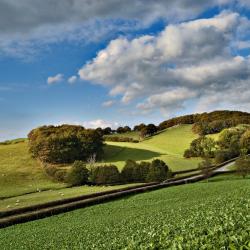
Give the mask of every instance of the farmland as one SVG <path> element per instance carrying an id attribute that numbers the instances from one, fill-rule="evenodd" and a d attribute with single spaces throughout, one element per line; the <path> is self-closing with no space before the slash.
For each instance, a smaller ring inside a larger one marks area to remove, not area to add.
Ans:
<path id="1" fill-rule="evenodd" d="M 74 211 L 50 218 L 18 225 L 1 230 L 0 240 L 2 249 L 126 249 L 238 249 L 244 246 L 247 250 L 249 246 L 249 229 L 250 183 L 248 178 L 244 180 L 237 177 L 227 178 L 219 176 L 214 178 L 210 181 L 169 188 L 138 195 L 100 205 Z"/>

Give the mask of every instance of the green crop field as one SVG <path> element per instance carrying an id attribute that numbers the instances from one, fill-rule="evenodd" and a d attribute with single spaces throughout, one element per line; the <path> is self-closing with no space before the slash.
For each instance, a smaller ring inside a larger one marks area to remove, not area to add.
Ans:
<path id="1" fill-rule="evenodd" d="M 139 143 L 117 142 L 106 142 L 107 145 L 105 149 L 105 157 L 104 162 L 113 164 L 117 165 L 120 169 L 124 166 L 124 162 L 128 159 L 132 159 L 138 161 L 148 160 L 150 161 L 156 158 L 164 160 L 169 166 L 173 170 L 181 170 L 195 168 L 200 160 L 199 158 L 187 159 L 183 158 L 184 151 L 188 148 L 190 144 L 193 139 L 197 138 L 197 135 L 194 134 L 191 129 L 191 125 L 181 125 L 179 126 L 170 128 L 158 134 Z"/>
<path id="2" fill-rule="evenodd" d="M 223 177 L 219 176 L 210 181 L 173 187 L 136 195 L 115 201 L 106 203 L 48 218 L 2 229 L 0 236 L 1 249 L 106 249 L 188 249 L 192 250 L 205 249 L 250 249 L 250 217 L 249 213 L 250 201 L 250 183 L 249 179 L 242 180 L 237 177 L 228 180 Z"/>

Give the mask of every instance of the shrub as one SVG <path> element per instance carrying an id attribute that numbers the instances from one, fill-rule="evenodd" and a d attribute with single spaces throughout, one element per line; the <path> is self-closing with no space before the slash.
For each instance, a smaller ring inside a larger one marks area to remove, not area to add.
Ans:
<path id="1" fill-rule="evenodd" d="M 102 135 L 95 130 L 87 130 L 80 126 L 63 125 L 58 127 L 52 126 L 46 126 L 35 129 L 30 132 L 28 136 L 29 142 L 29 149 L 33 157 L 38 158 L 43 162 L 54 163 L 71 163 L 77 160 L 86 160 L 90 155 L 95 154 L 97 155 L 97 159 L 101 157 L 103 150 L 102 151 L 103 142 Z"/>
<path id="2" fill-rule="evenodd" d="M 133 182 L 139 177 L 135 176 L 137 175 L 136 170 L 138 167 L 137 163 L 133 160 L 127 160 L 124 167 L 123 168 L 121 172 L 121 177 L 122 181 L 126 183 L 127 182 Z"/>
<path id="3" fill-rule="evenodd" d="M 121 142 L 127 142 L 138 143 L 139 141 L 130 137 L 114 136 L 104 136 L 105 141 Z"/>
<path id="4" fill-rule="evenodd" d="M 59 167 L 52 165 L 44 165 L 44 169 L 47 175 L 49 175 L 53 179 L 57 181 L 64 182 L 66 181 L 67 171 L 63 169 L 60 169 Z"/>
<path id="5" fill-rule="evenodd" d="M 190 145 L 190 148 L 185 151 L 184 153 L 184 157 L 188 158 L 193 157 L 214 157 L 214 153 L 216 144 L 214 140 L 212 138 L 208 138 L 203 136 L 193 140 Z"/>
<path id="6" fill-rule="evenodd" d="M 58 180 L 56 181 L 65 182 L 67 179 L 67 171 L 62 169 L 57 170 L 54 174 L 54 179 Z"/>
<path id="7" fill-rule="evenodd" d="M 86 167 L 85 163 L 81 161 L 75 161 L 72 167 L 67 176 L 67 182 L 73 186 L 77 186 L 85 184 L 88 182 L 89 172 L 87 168 Z"/>
<path id="8" fill-rule="evenodd" d="M 247 153 L 250 153 L 250 129 L 247 130 L 243 133 L 245 134 L 242 134 L 240 141 L 240 145 L 241 149 L 246 149 Z"/>
<path id="9" fill-rule="evenodd" d="M 146 180 L 149 182 L 160 181 L 162 181 L 166 179 L 168 175 L 167 174 L 169 169 L 165 162 L 158 159 L 154 160 L 153 160 L 149 167 L 149 169 Z"/>
<path id="10" fill-rule="evenodd" d="M 215 162 L 217 163 L 221 163 L 231 159 L 238 156 L 238 153 L 234 151 L 226 150 L 220 150 L 216 152 L 215 155 Z"/>
<path id="11" fill-rule="evenodd" d="M 194 154 L 192 150 L 191 149 L 187 149 L 184 151 L 184 155 L 182 155 L 186 158 L 190 158 L 194 156 Z"/>
<path id="12" fill-rule="evenodd" d="M 250 174 L 250 157 L 248 156 L 244 156 L 246 157 L 242 157 L 235 162 L 236 171 L 236 175 L 237 174 L 243 177 L 244 178 L 248 175 Z"/>
<path id="13" fill-rule="evenodd" d="M 116 166 L 114 165 L 104 165 L 106 166 L 101 166 L 93 167 L 91 170 L 90 174 L 90 178 L 91 182 L 97 184 L 97 185 L 104 184 L 116 184 L 120 182 L 120 174 Z"/>

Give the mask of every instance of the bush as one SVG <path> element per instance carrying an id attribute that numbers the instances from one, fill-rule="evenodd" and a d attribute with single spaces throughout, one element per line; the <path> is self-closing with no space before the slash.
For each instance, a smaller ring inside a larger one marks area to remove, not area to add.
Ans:
<path id="1" fill-rule="evenodd" d="M 106 184 L 116 184 L 120 182 L 120 174 L 116 166 L 114 165 L 107 165 L 105 166 L 101 166 L 93 167 L 91 170 L 90 174 L 90 178 L 91 182 L 97 184 L 97 185 Z"/>
<path id="2" fill-rule="evenodd" d="M 67 176 L 67 182 L 73 186 L 77 186 L 86 184 L 88 182 L 89 172 L 87 168 L 86 167 L 85 163 L 81 161 L 75 161 L 72 167 Z"/>
<path id="3" fill-rule="evenodd" d="M 215 162 L 217 163 L 221 163 L 236 157 L 238 156 L 238 153 L 233 151 L 227 150 L 220 150 L 216 152 L 215 155 Z"/>
<path id="4" fill-rule="evenodd" d="M 136 171 L 138 167 L 137 163 L 135 161 L 131 160 L 127 160 L 124 167 L 123 168 L 121 172 L 121 177 L 122 181 L 126 183 L 129 182 L 133 182 L 138 178 L 137 175 L 137 171 Z"/>
<path id="5" fill-rule="evenodd" d="M 128 142 L 137 143 L 140 141 L 135 139 L 134 139 L 130 137 L 114 136 L 104 136 L 105 141 L 120 142 Z"/>
<path id="6" fill-rule="evenodd" d="M 54 175 L 54 179 L 60 182 L 65 182 L 67 178 L 67 171 L 65 170 L 61 169 L 57 171 L 56 171 Z"/>
<path id="7" fill-rule="evenodd" d="M 60 169 L 59 167 L 52 165 L 46 165 L 45 164 L 44 169 L 47 175 L 49 175 L 53 179 L 57 181 L 63 182 L 67 181 L 66 180 L 67 173 L 66 170 Z"/>
<path id="8" fill-rule="evenodd" d="M 236 171 L 236 175 L 237 174 L 243 177 L 244 178 L 248 175 L 250 174 L 250 157 L 248 156 L 244 156 L 246 157 L 242 157 L 235 162 Z"/>
<path id="9" fill-rule="evenodd" d="M 191 149 L 187 149 L 184 151 L 184 155 L 182 155 L 186 158 L 189 158 L 194 157 L 194 154 L 192 150 Z"/>
<path id="10" fill-rule="evenodd" d="M 240 145 L 241 149 L 246 149 L 247 153 L 250 153 L 250 129 L 248 129 L 248 131 L 247 129 L 241 137 L 240 141 Z"/>
<path id="11" fill-rule="evenodd" d="M 208 138 L 203 136 L 193 140 L 190 145 L 190 148 L 184 151 L 184 157 L 188 158 L 193 157 L 214 157 L 215 149 L 216 149 L 216 145 L 215 141 L 211 138 Z"/>
<path id="12" fill-rule="evenodd" d="M 94 130 L 88 130 L 80 126 L 63 125 L 58 127 L 52 126 L 46 126 L 35 129 L 30 132 L 28 136 L 29 142 L 29 149 L 33 157 L 38 158 L 43 162 L 54 163 L 71 163 L 77 160 L 85 160 L 91 155 L 96 154 L 99 159 L 102 155 L 103 149 L 102 151 L 103 142 L 102 135 L 98 131 Z"/>
<path id="13" fill-rule="evenodd" d="M 165 162 L 158 159 L 154 160 L 153 160 L 149 167 L 149 170 L 146 179 L 149 182 L 153 182 L 162 181 L 166 179 L 167 179 L 168 175 L 168 171 L 169 169 Z"/>

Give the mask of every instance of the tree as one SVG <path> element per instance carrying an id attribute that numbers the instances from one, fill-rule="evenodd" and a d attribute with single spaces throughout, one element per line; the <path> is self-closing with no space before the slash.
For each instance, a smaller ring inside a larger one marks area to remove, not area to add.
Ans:
<path id="1" fill-rule="evenodd" d="M 103 129 L 103 131 L 104 135 L 108 135 L 112 133 L 112 129 L 109 127 L 107 127 Z"/>
<path id="2" fill-rule="evenodd" d="M 235 164 L 236 170 L 236 174 L 237 174 L 243 177 L 244 178 L 248 175 L 250 174 L 250 158 L 249 156 L 246 156 L 242 157 L 240 159 L 236 160 Z"/>
<path id="3" fill-rule="evenodd" d="M 29 149 L 33 157 L 37 158 L 44 162 L 53 163 L 71 163 L 77 160 L 86 160 L 91 154 L 96 154 L 97 158 L 101 158 L 103 151 L 103 140 L 102 136 L 98 131 L 84 128 L 80 126 L 66 125 L 62 125 L 60 126 L 45 126 L 34 129 L 30 132 L 28 136 L 29 142 Z"/>
<path id="4" fill-rule="evenodd" d="M 138 167 L 137 163 L 133 160 L 127 160 L 125 163 L 125 165 L 122 170 L 121 173 L 121 175 L 122 181 L 126 183 L 127 182 L 133 182 L 135 181 L 137 177 L 136 176 L 136 168 Z"/>
<path id="5" fill-rule="evenodd" d="M 88 182 L 89 172 L 87 168 L 86 167 L 85 163 L 81 161 L 75 161 L 71 169 L 68 174 L 66 179 L 68 183 L 69 183 L 73 186 L 77 186 L 85 184 Z"/>
<path id="6" fill-rule="evenodd" d="M 168 171 L 169 169 L 165 162 L 158 159 L 154 160 L 153 160 L 149 167 L 149 169 L 146 180 L 149 182 L 157 182 L 162 181 L 166 179 L 168 175 Z"/>
<path id="7" fill-rule="evenodd" d="M 200 169 L 202 173 L 205 177 L 207 180 L 208 182 L 208 177 L 210 176 L 212 163 L 211 164 L 211 160 L 207 157 L 200 163 L 199 164 L 198 168 Z"/>
<path id="8" fill-rule="evenodd" d="M 141 123 L 141 124 L 134 126 L 133 130 L 136 131 L 140 131 L 146 127 L 147 126 L 143 123 Z"/>
<path id="9" fill-rule="evenodd" d="M 98 185 L 105 184 L 116 184 L 120 182 L 120 174 L 116 166 L 114 165 L 107 165 L 105 166 L 99 166 L 92 168 L 91 172 L 90 173 L 90 181 Z"/>
<path id="10" fill-rule="evenodd" d="M 240 145 L 241 149 L 244 149 L 248 152 L 246 153 L 250 153 L 250 129 L 249 129 L 245 131 L 244 134 L 243 133 L 240 139 Z"/>
<path id="11" fill-rule="evenodd" d="M 143 127 L 140 131 L 140 136 L 142 139 L 148 136 L 150 136 L 154 135 L 157 131 L 157 127 L 153 124 L 148 124 L 147 126 Z"/>

